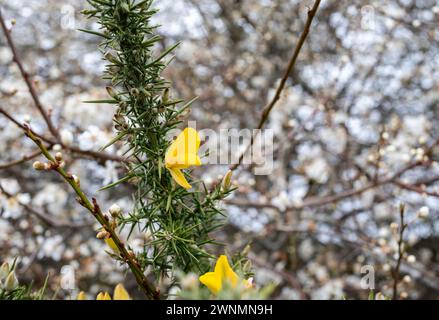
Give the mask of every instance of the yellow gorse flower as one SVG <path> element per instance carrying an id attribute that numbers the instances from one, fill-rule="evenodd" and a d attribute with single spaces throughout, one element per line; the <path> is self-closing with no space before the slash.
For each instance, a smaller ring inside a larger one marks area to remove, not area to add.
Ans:
<path id="1" fill-rule="evenodd" d="M 87 300 L 87 297 L 85 293 L 83 292 L 85 291 L 80 291 L 77 296 L 77 300 Z"/>
<path id="2" fill-rule="evenodd" d="M 131 300 L 131 299 L 128 293 L 122 284 L 118 284 L 115 288 L 114 290 L 113 297 L 114 300 Z"/>
<path id="3" fill-rule="evenodd" d="M 114 290 L 113 296 L 113 300 L 131 300 L 130 296 L 122 284 L 117 284 Z M 97 295 L 96 300 L 112 300 L 112 299 L 108 292 L 101 292 Z M 82 291 L 77 295 L 77 300 L 87 300 L 87 298 L 84 292 Z"/>
<path id="4" fill-rule="evenodd" d="M 180 133 L 170 146 L 165 155 L 165 165 L 171 174 L 172 178 L 181 186 L 186 189 L 190 189 L 191 186 L 186 179 L 181 169 L 185 169 L 194 166 L 201 166 L 201 161 L 197 153 L 200 145 L 200 138 L 198 133 L 195 129 L 187 127 L 182 133 Z"/>
<path id="5" fill-rule="evenodd" d="M 108 293 L 108 292 L 103 293 L 101 292 L 97 295 L 96 300 L 111 300 L 111 298 L 109 294 Z"/>
<path id="6" fill-rule="evenodd" d="M 238 283 L 239 278 L 238 276 L 229 265 L 227 257 L 225 255 L 221 255 L 218 259 L 214 268 L 214 272 L 209 272 L 199 277 L 200 282 L 207 286 L 212 293 L 217 294 L 222 288 L 224 282 L 228 282 L 232 287 L 236 287 Z"/>

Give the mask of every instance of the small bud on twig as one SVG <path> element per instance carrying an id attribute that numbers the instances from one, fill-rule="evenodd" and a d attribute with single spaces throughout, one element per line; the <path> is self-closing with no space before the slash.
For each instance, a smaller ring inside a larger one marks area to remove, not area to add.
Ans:
<path id="1" fill-rule="evenodd" d="M 103 231 L 98 232 L 97 237 L 96 235 L 97 239 L 106 239 L 110 237 L 110 234 L 105 230 L 101 230 Z"/>
<path id="2" fill-rule="evenodd" d="M 55 155 L 55 157 L 56 161 L 61 162 L 63 158 L 63 156 L 61 152 L 57 152 Z"/>
<path id="3" fill-rule="evenodd" d="M 112 217 L 116 217 L 119 216 L 122 211 L 122 209 L 117 204 L 113 204 L 109 209 L 109 213 L 110 213 Z"/>
<path id="4" fill-rule="evenodd" d="M 33 168 L 36 170 L 45 170 L 45 163 L 43 163 L 39 161 L 35 161 L 33 164 Z"/>
<path id="5" fill-rule="evenodd" d="M 72 178 L 75 183 L 79 186 L 80 186 L 80 182 L 79 178 L 75 175 L 72 175 Z"/>

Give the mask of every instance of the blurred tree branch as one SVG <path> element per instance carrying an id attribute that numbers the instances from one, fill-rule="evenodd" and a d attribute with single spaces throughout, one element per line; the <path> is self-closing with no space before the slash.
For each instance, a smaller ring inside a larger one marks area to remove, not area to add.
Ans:
<path id="1" fill-rule="evenodd" d="M 7 198 L 14 198 L 17 203 L 27 211 L 39 219 L 45 224 L 49 227 L 56 228 L 72 228 L 72 229 L 85 227 L 86 226 L 91 226 L 91 223 L 79 223 L 67 221 L 58 220 L 47 214 L 37 210 L 32 206 L 24 203 L 15 198 L 14 195 L 8 192 L 0 185 L 0 194 L 4 194 Z"/>
<path id="2" fill-rule="evenodd" d="M 53 145 L 58 144 L 62 146 L 63 148 L 68 149 L 75 153 L 102 160 L 108 160 L 122 162 L 128 161 L 123 157 L 102 152 L 87 150 L 82 150 L 76 147 L 67 145 L 61 140 L 58 130 L 53 123 L 50 112 L 46 111 L 41 102 L 30 75 L 25 69 L 19 55 L 11 35 L 12 30 L 7 28 L 5 21 L 2 14 L 2 10 L 0 7 L 0 24 L 7 41 L 7 43 L 13 54 L 13 60 L 17 65 L 20 71 L 20 73 L 27 86 L 36 107 L 43 118 L 51 134 L 53 135 L 54 139 L 50 138 L 44 138 L 40 135 L 38 136 L 45 141 Z M 22 125 L 11 116 L 2 108 L 0 108 L 0 112 L 17 125 L 23 129 Z M 27 157 L 23 157 L 23 161 L 18 162 L 17 164 L 31 159 L 27 159 Z"/>
<path id="3" fill-rule="evenodd" d="M 256 138 L 260 131 L 263 127 L 265 123 L 268 119 L 270 113 L 280 98 L 281 94 L 292 71 L 296 63 L 297 59 L 309 33 L 314 18 L 321 2 L 321 0 L 316 0 L 312 8 L 308 12 L 307 20 L 301 35 L 290 59 L 286 69 L 282 78 L 271 101 L 263 108 L 261 117 L 255 131 L 252 136 L 250 141 L 244 152 L 240 155 L 238 160 L 236 164 L 230 166 L 230 170 L 235 171 L 240 165 L 245 155 L 250 149 L 253 145 Z"/>

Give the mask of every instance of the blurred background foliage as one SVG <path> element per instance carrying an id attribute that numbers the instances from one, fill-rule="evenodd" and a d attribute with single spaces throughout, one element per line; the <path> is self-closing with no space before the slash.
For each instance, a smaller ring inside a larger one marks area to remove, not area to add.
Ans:
<path id="1" fill-rule="evenodd" d="M 261 286 L 276 283 L 271 298 L 294 299 L 313 299 L 368 298 L 370 289 L 361 288 L 362 266 L 371 265 L 375 271 L 375 290 L 391 296 L 394 281 L 392 271 L 399 257 L 395 223 L 399 223 L 399 203 L 406 203 L 406 221 L 411 221 L 404 235 L 405 252 L 401 263 L 398 299 L 435 298 L 439 296 L 438 264 L 439 156 L 439 63 L 439 0 L 336 1 L 323 2 L 287 87 L 271 115 L 267 127 L 275 132 L 274 169 L 271 175 L 255 176 L 246 165 L 233 174 L 238 190 L 223 205 L 228 218 L 228 224 L 214 235 L 232 255 L 252 244 L 248 257 L 253 265 L 255 283 Z M 190 118 L 197 121 L 197 129 L 254 128 L 259 120 L 260 112 L 273 93 L 304 25 L 307 10 L 314 1 L 276 0 L 157 0 L 154 5 L 161 10 L 154 18 L 163 37 L 160 50 L 180 40 L 174 61 L 163 75 L 172 82 L 176 98 L 190 99 L 197 95 Z M 61 299 L 75 296 L 79 289 L 94 294 L 123 281 L 130 294 L 136 297 L 135 281 L 105 253 L 103 242 L 95 238 L 97 226 L 77 203 L 65 184 L 56 175 L 35 173 L 29 161 L 13 166 L 14 161 L 35 151 L 31 142 L 23 138 L 22 130 L 0 115 L 0 261 L 9 261 L 21 257 L 15 269 L 21 283 L 31 283 L 42 287 L 49 273 L 46 291 Z M 85 104 L 81 101 L 106 99 L 105 82 L 100 78 L 105 64 L 97 47 L 99 39 L 77 31 L 78 28 L 98 28 L 93 22 L 80 15 L 86 1 L 25 0 L 16 2 L 0 0 L 1 7 L 8 25 L 15 18 L 12 34 L 26 68 L 33 77 L 42 103 L 49 108 L 60 131 L 63 144 L 87 151 L 99 149 L 113 137 L 112 120 L 114 109 L 111 105 Z M 133 187 L 128 183 L 109 190 L 97 192 L 102 186 L 116 181 L 124 175 L 124 166 L 119 162 L 65 149 L 68 167 L 80 177 L 82 189 L 96 196 L 106 211 L 115 202 L 128 214 L 132 206 Z M 38 115 L 2 34 L 0 38 L 0 106 L 21 121 L 28 121 L 36 131 L 45 131 L 45 123 Z M 206 165 L 193 172 L 209 185 L 226 171 L 226 166 Z M 140 249 L 149 234 L 135 234 L 129 244 Z M 123 155 L 123 146 L 116 144 L 107 149 L 110 154 Z M 66 283 L 66 274 L 74 270 L 74 280 Z M 179 290 L 172 286 L 169 293 Z"/>

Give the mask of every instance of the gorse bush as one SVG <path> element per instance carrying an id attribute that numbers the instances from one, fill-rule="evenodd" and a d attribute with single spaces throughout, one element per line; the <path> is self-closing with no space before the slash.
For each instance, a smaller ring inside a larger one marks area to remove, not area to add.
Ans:
<path id="1" fill-rule="evenodd" d="M 128 173 L 123 179 L 107 187 L 115 187 L 120 183 L 130 181 L 136 185 L 135 200 L 135 210 L 126 216 L 118 216 L 117 225 L 150 234 L 150 241 L 145 243 L 143 252 L 138 256 L 142 270 L 150 266 L 158 278 L 165 275 L 172 276 L 172 270 L 178 269 L 187 272 L 204 272 L 209 268 L 211 255 L 206 251 L 206 245 L 215 242 L 208 234 L 222 225 L 221 211 L 217 207 L 218 202 L 226 197 L 230 191 L 229 186 L 225 187 L 219 183 L 210 191 L 203 183 L 190 176 L 190 171 L 182 169 L 202 164 L 196 154 L 200 143 L 197 132 L 191 128 L 186 128 L 171 147 L 172 133 L 178 127 L 182 128 L 183 116 L 190 107 L 191 101 L 185 103 L 180 99 L 172 99 L 170 82 L 160 76 L 170 60 L 170 54 L 177 46 L 173 46 L 160 53 L 155 53 L 156 44 L 162 39 L 155 32 L 156 27 L 151 24 L 150 18 L 157 11 L 151 8 L 152 1 L 108 0 L 89 0 L 92 9 L 83 11 L 87 16 L 98 21 L 102 30 L 96 31 L 84 30 L 103 39 L 100 47 L 107 62 L 105 78 L 112 82 L 107 88 L 109 99 L 102 102 L 118 105 L 114 119 L 114 123 L 118 133 L 111 143 L 121 140 L 128 146 L 127 151 L 130 161 L 127 165 Z"/>

